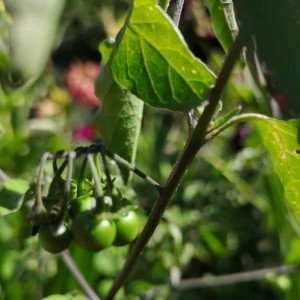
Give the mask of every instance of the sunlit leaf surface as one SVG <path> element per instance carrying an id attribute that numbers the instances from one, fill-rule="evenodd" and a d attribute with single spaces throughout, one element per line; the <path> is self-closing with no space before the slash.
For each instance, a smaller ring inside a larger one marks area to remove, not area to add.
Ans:
<path id="1" fill-rule="evenodd" d="M 215 80 L 213 73 L 199 60 L 190 52 L 179 31 L 170 19 L 158 5 L 156 5 L 155 0 L 134 0 L 131 7 L 127 20 L 124 25 L 117 38 L 112 61 L 112 71 L 115 79 L 119 84 L 150 105 L 156 107 L 186 112 L 190 109 L 200 105 L 206 98 L 211 86 Z"/>
<path id="2" fill-rule="evenodd" d="M 284 188 L 285 199 L 288 201 L 297 218 L 300 219 L 300 149 L 299 138 L 300 120 L 281 121 L 268 118 L 254 121 L 255 126 L 261 137 L 263 143 L 270 155 L 275 171 L 279 177 Z"/>

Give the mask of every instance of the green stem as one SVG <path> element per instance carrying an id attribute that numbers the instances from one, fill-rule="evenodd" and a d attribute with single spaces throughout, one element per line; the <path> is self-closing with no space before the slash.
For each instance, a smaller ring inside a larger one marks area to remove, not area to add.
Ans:
<path id="1" fill-rule="evenodd" d="M 85 171 L 87 163 L 87 156 L 84 156 L 80 169 L 78 177 L 77 188 L 77 196 L 81 196 L 83 193 L 84 192 L 83 183 L 85 176 Z"/>
<path id="2" fill-rule="evenodd" d="M 39 172 L 38 172 L 36 188 L 36 196 L 34 205 L 34 209 L 38 211 L 41 210 L 45 210 L 45 208 L 42 199 L 42 185 L 43 173 L 46 161 L 53 156 L 51 154 L 47 152 L 45 152 L 40 161 Z"/>
<path id="3" fill-rule="evenodd" d="M 104 169 L 104 171 L 108 187 L 109 191 L 112 193 L 114 188 L 113 182 L 111 178 L 110 173 L 107 162 L 105 154 L 105 150 L 104 152 L 103 148 L 100 148 L 100 153 Z"/>
<path id="4" fill-rule="evenodd" d="M 59 203 L 60 209 L 60 214 L 59 214 L 57 222 L 59 223 L 63 223 L 67 212 L 67 204 L 69 199 L 70 193 L 70 189 L 73 171 L 73 161 L 76 156 L 76 152 L 72 151 L 68 154 L 67 159 L 67 173 L 65 183 L 64 191 Z"/>
<path id="5" fill-rule="evenodd" d="M 49 153 L 47 152 L 45 153 L 44 153 L 40 161 L 40 164 L 37 179 L 35 194 L 35 201 L 31 210 L 29 213 L 28 218 L 32 223 L 35 226 L 33 227 L 42 225 L 46 222 L 48 221 L 48 214 L 43 202 L 42 195 L 42 187 L 43 173 L 46 161 L 53 156 Z M 32 235 L 36 234 L 35 233 L 33 228 Z"/>
<path id="6" fill-rule="evenodd" d="M 96 213 L 101 212 L 103 209 L 104 203 L 103 203 L 101 187 L 100 186 L 100 178 L 99 178 L 93 158 L 93 154 L 89 153 L 87 154 L 87 158 L 94 182 L 95 191 L 96 195 L 96 207 L 95 209 Z"/>
<path id="7" fill-rule="evenodd" d="M 100 179 L 103 178 L 102 168 L 101 165 L 99 155 L 97 152 L 94 156 L 94 161 L 98 176 Z"/>
<path id="8" fill-rule="evenodd" d="M 233 126 L 239 123 L 244 122 L 248 122 L 254 120 L 268 119 L 270 118 L 266 116 L 261 114 L 251 113 L 246 113 L 236 116 L 235 116 L 230 119 L 224 124 L 216 128 L 214 128 L 206 134 L 206 136 L 204 142 L 205 143 L 211 140 L 216 136 L 228 128 Z"/>
<path id="9" fill-rule="evenodd" d="M 217 79 L 216 84 L 211 93 L 209 103 L 205 108 L 194 130 L 191 134 L 169 177 L 158 199 L 155 203 L 147 222 L 140 236 L 133 246 L 123 267 L 113 284 L 105 299 L 108 300 L 113 299 L 118 290 L 120 289 L 126 280 L 134 266 L 140 254 L 151 237 L 160 221 L 160 220 L 168 206 L 195 156 L 205 141 L 207 129 L 213 116 L 219 100 L 231 73 L 235 63 L 241 52 L 244 41 L 244 36 L 240 31 L 230 50 L 219 75 Z"/>
<path id="10" fill-rule="evenodd" d="M 56 194 L 58 189 L 60 188 L 60 183 L 64 181 L 61 176 L 68 163 L 68 161 L 66 158 L 59 168 L 57 166 L 57 157 L 54 157 L 53 160 L 53 170 L 55 174 L 53 179 L 50 185 L 48 193 L 48 196 L 52 196 Z"/>
<path id="11" fill-rule="evenodd" d="M 160 192 L 162 191 L 162 186 L 154 180 L 154 179 L 147 175 L 139 169 L 120 156 L 111 152 L 105 148 L 104 147 L 105 154 L 109 157 L 117 162 L 117 164 L 119 164 L 126 167 L 131 171 L 144 180 L 153 186 Z"/>

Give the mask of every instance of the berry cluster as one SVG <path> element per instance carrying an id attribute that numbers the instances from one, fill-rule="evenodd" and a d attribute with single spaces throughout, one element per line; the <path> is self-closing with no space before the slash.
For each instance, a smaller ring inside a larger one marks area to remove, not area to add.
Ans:
<path id="1" fill-rule="evenodd" d="M 60 151 L 55 154 L 45 153 L 41 160 L 37 182 L 34 188 L 35 199 L 29 215 L 29 219 L 32 225 L 32 234 L 38 234 L 40 244 L 47 252 L 58 253 L 68 248 L 72 240 L 82 249 L 92 252 L 96 252 L 113 245 L 118 246 L 126 245 L 135 240 L 139 232 L 139 218 L 135 211 L 135 206 L 128 199 L 124 198 L 111 177 L 102 145 L 87 147 L 81 147 L 69 152 Z M 53 177 L 45 194 L 43 182 L 43 175 L 47 159 L 53 159 Z M 83 156 L 77 178 L 73 177 L 73 162 L 78 156 Z M 59 166 L 58 161 L 64 159 Z"/>

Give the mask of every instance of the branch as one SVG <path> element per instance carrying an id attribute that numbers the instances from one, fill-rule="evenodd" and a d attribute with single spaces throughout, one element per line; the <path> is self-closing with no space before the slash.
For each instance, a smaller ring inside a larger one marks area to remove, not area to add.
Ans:
<path id="1" fill-rule="evenodd" d="M 101 300 L 90 286 L 83 276 L 73 260 L 68 250 L 61 252 L 60 256 L 65 265 L 68 269 L 83 291 L 88 298 L 90 300 Z"/>
<path id="2" fill-rule="evenodd" d="M 199 278 L 184 279 L 177 283 L 171 283 L 174 288 L 180 290 L 207 287 L 225 285 L 240 283 L 269 278 L 284 274 L 289 274 L 294 273 L 300 271 L 300 264 L 293 265 L 284 265 L 276 267 L 250 271 L 236 273 L 217 276 L 206 276 Z"/>
<path id="3" fill-rule="evenodd" d="M 131 171 L 144 180 L 153 186 L 160 192 L 162 191 L 162 186 L 154 180 L 154 179 L 147 175 L 136 167 L 123 158 L 116 154 L 111 152 L 102 145 L 100 146 L 103 147 L 104 147 L 105 154 L 112 159 L 116 161 L 116 163 L 122 165 L 126 167 Z"/>
<path id="4" fill-rule="evenodd" d="M 106 155 L 110 158 L 116 161 L 116 163 L 124 166 L 141 178 L 156 188 L 158 192 L 161 192 L 162 188 L 160 184 L 155 181 L 154 179 L 147 175 L 136 167 L 120 156 L 114 153 L 109 151 L 101 142 L 93 144 L 91 146 L 85 147 L 81 146 L 74 149 L 73 151 L 76 153 L 76 157 L 90 153 L 98 153 L 105 152 L 105 156 Z M 53 154 L 49 154 L 49 159 L 62 158 L 67 156 L 69 152 L 62 150 L 60 150 Z"/>
<path id="5" fill-rule="evenodd" d="M 179 23 L 182 11 L 184 3 L 184 0 L 177 0 L 175 6 L 173 17 L 172 16 L 173 21 L 177 27 L 179 24 Z"/>
<path id="6" fill-rule="evenodd" d="M 270 119 L 270 118 L 264 115 L 255 113 L 246 113 L 230 118 L 227 122 L 220 126 L 215 128 L 212 128 L 206 135 L 205 142 L 206 142 L 212 139 L 228 128 L 233 126 L 239 123 L 243 122 L 247 122 L 255 120 Z"/>
<path id="7" fill-rule="evenodd" d="M 118 290 L 121 288 L 132 270 L 138 258 L 138 257 L 153 234 L 163 215 L 173 197 L 183 178 L 198 151 L 205 142 L 206 132 L 225 86 L 226 85 L 236 60 L 239 56 L 244 42 L 244 36 L 240 31 L 225 61 L 221 71 L 217 79 L 216 84 L 212 91 L 209 104 L 205 108 L 202 115 L 199 120 L 197 126 L 191 134 L 181 154 L 177 160 L 173 169 L 158 199 L 155 203 L 145 226 L 140 236 L 133 246 L 123 267 L 113 284 L 105 299 L 108 300 L 113 299 Z"/>

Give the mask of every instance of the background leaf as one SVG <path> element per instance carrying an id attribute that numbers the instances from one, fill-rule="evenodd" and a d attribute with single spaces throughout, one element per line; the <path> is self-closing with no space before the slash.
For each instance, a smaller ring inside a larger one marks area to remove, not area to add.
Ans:
<path id="1" fill-rule="evenodd" d="M 106 147 L 130 162 L 134 163 L 136 155 L 138 139 L 140 130 L 143 108 L 143 102 L 126 90 L 120 88 L 113 78 L 109 65 L 102 63 L 101 68 L 101 72 L 96 82 L 96 94 L 102 100 L 102 105 L 97 118 L 97 124 L 99 128 L 100 134 Z M 111 41 L 107 41 L 101 44 L 100 49 L 101 53 L 104 53 L 103 62 L 107 61 L 110 50 L 112 50 L 112 45 Z M 130 177 L 129 169 L 121 167 L 121 172 L 125 183 L 127 183 Z"/>
<path id="2" fill-rule="evenodd" d="M 12 0 L 8 1 L 4 1 L 6 6 L 7 12 L 11 15 L 12 21 L 9 30 L 9 36 L 8 40 L 9 46 L 8 66 L 0 72 L 2 85 L 8 88 L 18 88 L 24 85 L 34 82 L 43 70 L 47 62 L 50 53 L 54 46 L 56 36 L 60 28 L 59 21 L 65 5 L 66 1 L 56 0 L 43 3 L 37 0 L 17 1 Z"/>
<path id="3" fill-rule="evenodd" d="M 238 19 L 245 31 L 249 36 L 246 55 L 250 64 L 256 54 L 258 59 L 263 66 L 262 70 L 266 79 L 268 91 L 277 99 L 284 113 L 294 116 L 300 114 L 300 106 L 299 101 L 300 87 L 299 83 L 300 79 L 299 67 L 300 63 L 299 55 L 300 49 L 300 2 L 297 0 L 284 1 L 278 0 L 267 0 L 263 1 L 257 0 L 250 1 L 244 0 L 236 0 L 234 3 Z"/>
<path id="4" fill-rule="evenodd" d="M 190 109 L 200 105 L 206 97 L 211 85 L 215 82 L 215 77 L 211 71 L 189 51 L 178 29 L 174 26 L 169 18 L 160 7 L 156 5 L 154 0 L 134 0 L 129 15 L 117 38 L 112 61 L 112 70 L 115 80 L 135 95 L 150 105 L 157 107 L 186 112 Z"/>
<path id="5" fill-rule="evenodd" d="M 20 179 L 9 179 L 5 181 L 4 182 L 4 187 L 8 190 L 16 193 L 22 195 L 28 190 L 29 186 L 28 182 L 26 180 Z"/>
<path id="6" fill-rule="evenodd" d="M 23 196 L 27 190 L 28 190 L 29 186 L 28 182 L 22 179 L 8 179 L 3 182 L 3 187 L 0 191 L 0 216 L 8 215 L 9 214 L 14 212 L 19 209 L 23 201 Z"/>
<path id="7" fill-rule="evenodd" d="M 300 149 L 299 138 L 300 120 L 279 121 L 274 119 L 266 118 L 254 121 L 254 124 L 261 137 L 263 143 L 270 155 L 275 171 L 279 177 L 284 188 L 284 194 L 286 199 L 289 203 L 297 218 L 300 220 Z"/>
<path id="8" fill-rule="evenodd" d="M 205 5 L 209 11 L 216 36 L 221 45 L 223 49 L 227 52 L 229 48 L 233 41 L 233 39 L 236 34 L 238 30 L 237 24 L 235 18 L 234 10 L 233 5 L 231 1 L 213 0 L 205 0 Z"/>

